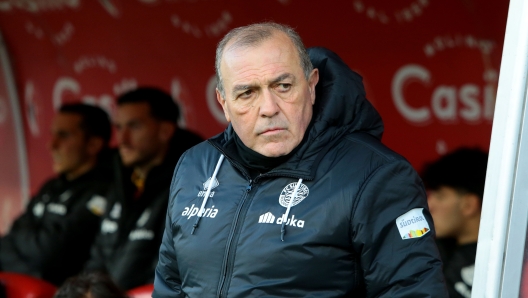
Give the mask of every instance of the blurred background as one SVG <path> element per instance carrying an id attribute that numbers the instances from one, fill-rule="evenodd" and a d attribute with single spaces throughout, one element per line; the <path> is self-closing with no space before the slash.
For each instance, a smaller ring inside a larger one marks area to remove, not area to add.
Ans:
<path id="1" fill-rule="evenodd" d="M 380 112 L 385 124 L 384 143 L 408 159 L 418 172 L 424 163 L 460 146 L 476 146 L 488 151 L 509 1 L 475 0 L 265 0 L 255 1 L 229 0 L 0 0 L 0 31 L 3 37 L 0 46 L 0 234 L 5 233 L 13 219 L 23 210 L 29 198 L 52 173 L 51 160 L 47 147 L 50 136 L 50 124 L 56 109 L 63 103 L 80 100 L 100 106 L 113 114 L 115 96 L 142 85 L 156 86 L 170 92 L 183 109 L 182 125 L 207 138 L 219 133 L 227 126 L 221 108 L 217 103 L 215 95 L 214 61 L 216 44 L 229 29 L 255 22 L 273 21 L 290 25 L 299 32 L 307 47 L 322 46 L 333 50 L 354 70 L 363 77 L 368 98 Z"/>

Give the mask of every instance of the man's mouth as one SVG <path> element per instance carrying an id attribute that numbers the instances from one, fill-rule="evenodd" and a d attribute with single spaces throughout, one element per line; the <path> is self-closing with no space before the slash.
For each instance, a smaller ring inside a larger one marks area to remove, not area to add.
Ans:
<path id="1" fill-rule="evenodd" d="M 270 128 L 265 130 L 260 133 L 261 135 L 264 134 L 271 134 L 280 132 L 284 130 L 283 128 Z"/>

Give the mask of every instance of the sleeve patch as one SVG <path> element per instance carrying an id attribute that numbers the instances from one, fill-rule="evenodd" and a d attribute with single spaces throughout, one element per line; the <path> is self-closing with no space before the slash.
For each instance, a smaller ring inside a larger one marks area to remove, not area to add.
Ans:
<path id="1" fill-rule="evenodd" d="M 106 198 L 103 197 L 98 195 L 94 195 L 88 202 L 87 204 L 87 208 L 94 214 L 98 216 L 102 216 L 104 213 L 106 209 Z"/>
<path id="2" fill-rule="evenodd" d="M 396 220 L 396 225 L 400 233 L 401 239 L 409 239 L 422 237 L 430 231 L 430 227 L 428 223 L 423 214 L 423 208 L 415 208 L 398 217 Z"/>

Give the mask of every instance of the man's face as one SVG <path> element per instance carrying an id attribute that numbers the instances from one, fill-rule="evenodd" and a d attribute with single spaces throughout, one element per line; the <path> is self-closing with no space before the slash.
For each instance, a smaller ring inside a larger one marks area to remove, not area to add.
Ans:
<path id="1" fill-rule="evenodd" d="M 464 221 L 464 217 L 462 211 L 462 206 L 463 202 L 462 195 L 453 188 L 443 186 L 436 190 L 432 190 L 428 192 L 428 203 L 430 211 L 434 221 L 434 225 L 436 230 L 436 234 L 438 238 L 454 237 L 456 238 L 463 229 Z"/>
<path id="2" fill-rule="evenodd" d="M 88 140 L 84 132 L 81 128 L 82 116 L 74 113 L 58 113 L 53 120 L 51 128 L 51 140 L 49 144 L 49 148 L 51 152 L 54 172 L 58 174 L 64 174 L 74 176 L 80 171 L 88 161 L 89 157 L 88 148 Z"/>
<path id="3" fill-rule="evenodd" d="M 116 137 L 122 161 L 125 166 L 142 166 L 148 164 L 154 159 L 158 157 L 163 147 L 163 141 L 160 137 L 160 132 L 161 122 L 152 117 L 150 111 L 150 107 L 148 103 L 139 102 L 141 103 L 128 103 L 117 106 L 116 116 L 114 122 L 116 129 Z"/>
<path id="4" fill-rule="evenodd" d="M 277 32 L 272 37 L 253 47 L 236 47 L 231 49 L 228 43 L 222 58 L 220 69 L 222 75 L 225 94 L 224 99 L 217 90 L 217 99 L 222 106 L 227 120 L 231 123 L 235 131 L 245 145 L 255 151 L 265 156 L 276 157 L 288 154 L 302 141 L 304 134 L 312 116 L 312 107 L 315 101 L 315 86 L 318 81 L 318 72 L 315 68 L 307 81 L 305 78 L 296 49 L 293 44 L 285 34 Z"/>

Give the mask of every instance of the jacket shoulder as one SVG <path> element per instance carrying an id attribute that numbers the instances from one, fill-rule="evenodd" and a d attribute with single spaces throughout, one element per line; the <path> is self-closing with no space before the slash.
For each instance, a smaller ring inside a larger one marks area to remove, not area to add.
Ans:
<path id="1" fill-rule="evenodd" d="M 355 132 L 346 136 L 340 144 L 354 151 L 361 156 L 377 159 L 385 163 L 398 162 L 409 163 L 405 157 L 394 151 L 388 147 L 375 137 L 369 134 L 362 132 Z"/>

